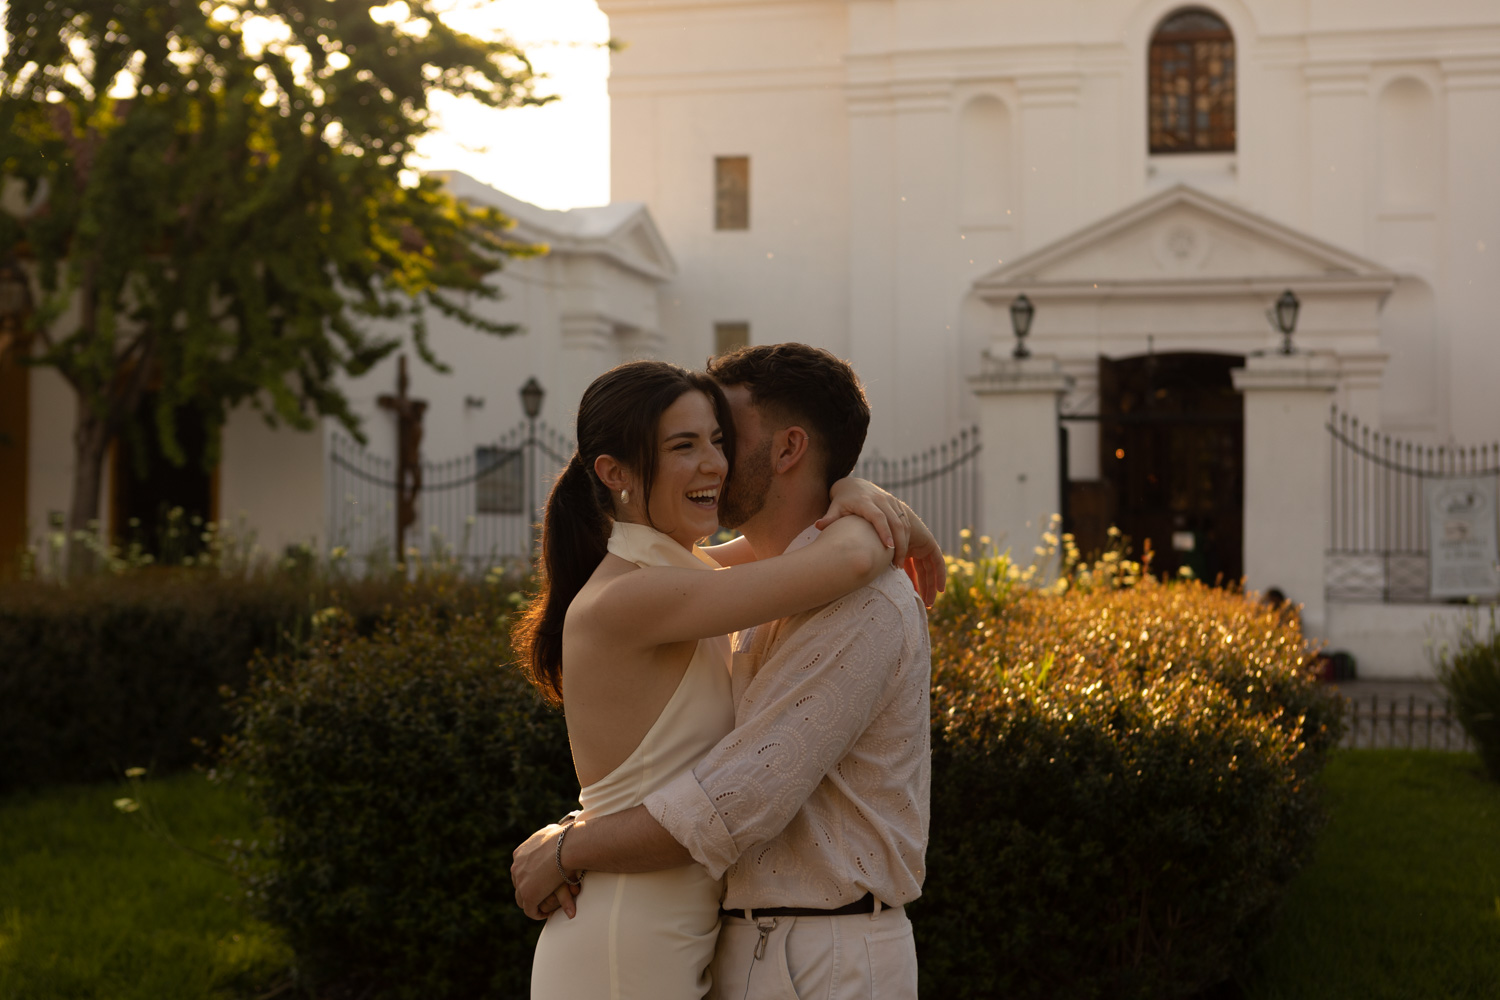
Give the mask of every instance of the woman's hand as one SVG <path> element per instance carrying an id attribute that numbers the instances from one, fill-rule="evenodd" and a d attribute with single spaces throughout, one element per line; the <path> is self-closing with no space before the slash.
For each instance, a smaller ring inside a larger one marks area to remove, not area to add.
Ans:
<path id="1" fill-rule="evenodd" d="M 911 525 L 911 539 L 904 568 L 926 607 L 931 608 L 938 594 L 945 590 L 947 567 L 941 548 L 929 529 L 914 512 L 907 508 Z"/>
<path id="2" fill-rule="evenodd" d="M 579 887 L 566 885 L 557 869 L 556 858 L 556 839 L 565 827 L 559 824 L 550 824 L 533 834 L 514 850 L 511 877 L 516 890 L 515 897 L 516 903 L 530 919 L 543 920 L 558 909 L 562 909 L 570 919 L 576 914 L 574 899 Z"/>
<path id="3" fill-rule="evenodd" d="M 927 607 L 931 607 L 939 593 L 945 589 L 946 566 L 941 549 L 932 533 L 908 505 L 880 487 L 862 479 L 845 478 L 836 482 L 830 492 L 830 508 L 814 525 L 820 529 L 825 528 L 841 517 L 851 515 L 860 517 L 872 524 L 886 546 L 892 549 L 892 562 L 904 569 Z"/>
<path id="4" fill-rule="evenodd" d="M 861 517 L 872 525 L 886 547 L 893 550 L 892 562 L 899 565 L 905 562 L 910 538 L 910 529 L 904 504 L 885 490 L 863 479 L 848 477 L 836 481 L 830 491 L 830 505 L 827 511 L 813 526 L 823 530 L 840 518 L 849 515 Z"/>

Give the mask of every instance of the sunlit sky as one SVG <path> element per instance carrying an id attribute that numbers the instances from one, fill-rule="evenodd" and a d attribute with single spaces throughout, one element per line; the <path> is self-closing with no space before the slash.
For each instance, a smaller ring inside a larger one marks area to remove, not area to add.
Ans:
<path id="1" fill-rule="evenodd" d="M 457 169 L 513 196 L 546 208 L 561 209 L 606 203 L 609 198 L 609 108 L 606 85 L 609 64 L 607 20 L 593 0 L 438 0 L 437 7 L 451 26 L 483 38 L 502 33 L 528 53 L 537 72 L 544 76 L 537 93 L 558 95 L 559 100 L 545 106 L 497 111 L 436 94 L 430 106 L 439 115 L 440 128 L 419 142 L 412 165 L 422 169 Z M 0 17 L 8 4 L 0 0 Z"/>
<path id="2" fill-rule="evenodd" d="M 424 169 L 458 169 L 513 196 L 549 209 L 604 204 L 609 200 L 609 106 L 606 87 L 610 55 L 603 45 L 609 38 L 608 22 L 594 0 L 478 0 L 471 5 L 460 0 L 444 19 L 454 27 L 479 36 L 501 30 L 526 51 L 538 72 L 548 75 L 539 92 L 557 94 L 561 99 L 542 107 L 493 111 L 472 103 L 439 98 L 432 103 L 441 118 L 441 129 L 419 144 L 416 165 Z"/>

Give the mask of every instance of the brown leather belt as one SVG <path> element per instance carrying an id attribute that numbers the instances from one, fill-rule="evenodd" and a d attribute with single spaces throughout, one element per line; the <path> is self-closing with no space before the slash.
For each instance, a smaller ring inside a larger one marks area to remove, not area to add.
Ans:
<path id="1" fill-rule="evenodd" d="M 721 915 L 752 919 L 763 917 L 815 917 L 873 913 L 875 909 L 875 897 L 868 893 L 856 901 L 834 909 L 827 909 L 792 907 L 778 907 L 752 908 L 748 912 L 744 909 L 721 909 Z"/>

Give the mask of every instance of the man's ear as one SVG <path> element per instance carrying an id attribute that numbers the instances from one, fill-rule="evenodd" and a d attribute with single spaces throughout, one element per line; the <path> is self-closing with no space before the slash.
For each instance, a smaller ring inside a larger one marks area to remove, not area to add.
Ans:
<path id="1" fill-rule="evenodd" d="M 611 456 L 602 454 L 594 461 L 594 471 L 602 483 L 613 493 L 617 493 L 622 489 L 630 488 L 633 477 L 625 466 Z"/>
<path id="2" fill-rule="evenodd" d="M 776 474 L 785 474 L 792 471 L 801 463 L 806 461 L 811 449 L 810 437 L 804 428 L 798 425 L 792 425 L 775 432 L 772 444 L 772 468 Z"/>

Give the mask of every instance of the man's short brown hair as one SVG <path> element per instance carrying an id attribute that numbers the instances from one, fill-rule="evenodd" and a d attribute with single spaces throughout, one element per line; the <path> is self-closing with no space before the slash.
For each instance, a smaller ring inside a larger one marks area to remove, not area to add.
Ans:
<path id="1" fill-rule="evenodd" d="M 804 427 L 822 458 L 827 485 L 852 473 L 868 432 L 870 409 L 861 384 L 850 366 L 825 350 L 799 343 L 743 347 L 708 361 L 707 372 L 723 386 L 745 386 L 761 415 L 778 427 L 796 425 Z"/>

